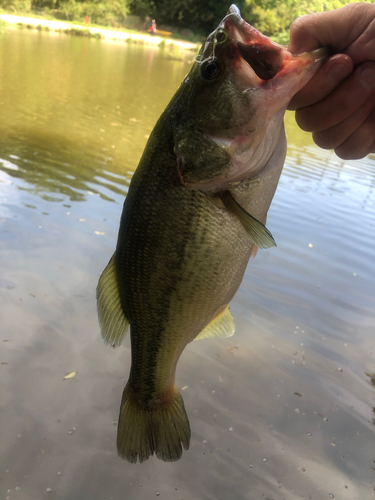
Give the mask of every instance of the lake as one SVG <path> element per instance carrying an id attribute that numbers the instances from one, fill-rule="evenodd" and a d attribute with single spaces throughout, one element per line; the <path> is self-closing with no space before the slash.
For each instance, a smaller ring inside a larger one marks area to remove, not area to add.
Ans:
<path id="1" fill-rule="evenodd" d="M 151 499 L 157 497 L 172 500 L 284 500 L 311 499 L 368 500 L 375 495 L 375 155 L 359 161 L 345 161 L 313 145 L 310 135 L 298 130 L 292 113 L 287 116 L 288 155 L 277 192 L 266 222 L 279 247 L 261 251 L 249 264 L 244 280 L 231 305 L 237 328 L 234 337 L 193 342 L 185 349 L 177 368 L 177 384 L 182 393 L 192 429 L 191 447 L 177 463 L 164 463 L 154 457 L 142 464 L 131 465 L 118 457 L 116 451 L 116 427 L 122 392 L 130 367 L 130 338 L 114 351 L 102 343 L 96 312 L 95 291 L 98 278 L 114 251 L 122 206 L 130 181 L 151 130 L 189 68 L 189 63 L 168 58 L 161 49 L 28 30 L 10 29 L 0 35 L 0 390 L 0 498 L 10 500 L 60 499 L 71 500 Z M 76 375 L 64 380 L 71 371 Z"/>

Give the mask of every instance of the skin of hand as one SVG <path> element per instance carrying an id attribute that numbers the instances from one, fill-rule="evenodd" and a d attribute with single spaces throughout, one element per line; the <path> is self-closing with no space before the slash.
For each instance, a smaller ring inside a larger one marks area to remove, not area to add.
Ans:
<path id="1" fill-rule="evenodd" d="M 366 3 L 353 3 L 334 11 L 325 12 L 303 16 L 293 22 L 288 50 L 293 53 L 300 53 L 322 47 L 329 47 L 334 55 L 329 58 L 310 82 L 294 96 L 288 108 L 296 111 L 296 120 L 301 129 L 313 133 L 314 142 L 323 149 L 334 149 L 336 154 L 342 159 L 359 159 L 375 151 L 375 5 Z"/>

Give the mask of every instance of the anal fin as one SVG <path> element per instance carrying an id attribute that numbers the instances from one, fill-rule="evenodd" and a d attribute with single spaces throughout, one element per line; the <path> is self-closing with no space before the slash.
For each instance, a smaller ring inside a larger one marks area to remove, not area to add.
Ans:
<path id="1" fill-rule="evenodd" d="M 128 330 L 129 323 L 123 312 L 118 285 L 117 272 L 115 258 L 115 253 L 100 276 L 96 291 L 98 315 L 103 341 L 112 347 L 118 347 L 122 342 Z"/>
<path id="2" fill-rule="evenodd" d="M 228 304 L 225 309 L 216 316 L 200 333 L 195 339 L 196 340 L 205 338 L 222 337 L 230 337 L 234 334 L 235 330 L 235 325 L 233 317 Z"/>

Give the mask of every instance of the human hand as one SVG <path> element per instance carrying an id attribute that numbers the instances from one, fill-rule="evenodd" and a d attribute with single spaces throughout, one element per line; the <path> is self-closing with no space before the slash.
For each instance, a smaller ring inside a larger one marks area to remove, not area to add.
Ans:
<path id="1" fill-rule="evenodd" d="M 364 157 L 371 152 L 375 152 L 375 4 L 355 3 L 334 11 L 308 15 L 297 19 L 291 26 L 291 36 L 288 49 L 294 54 L 324 46 L 330 47 L 335 54 L 329 58 L 318 72 L 305 87 L 298 92 L 289 105 L 289 109 L 296 110 L 296 121 L 303 130 L 313 132 L 314 143 L 325 149 L 334 149 L 337 155 L 344 159 L 355 159 Z"/>

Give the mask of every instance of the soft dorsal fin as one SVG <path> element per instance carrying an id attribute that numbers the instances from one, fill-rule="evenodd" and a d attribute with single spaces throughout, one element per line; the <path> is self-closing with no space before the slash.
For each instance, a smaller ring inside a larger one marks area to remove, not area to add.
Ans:
<path id="1" fill-rule="evenodd" d="M 233 317 L 228 305 L 225 309 L 214 318 L 200 333 L 195 339 L 211 338 L 216 337 L 229 337 L 233 335 L 235 331 L 235 325 Z"/>
<path id="2" fill-rule="evenodd" d="M 128 330 L 129 323 L 123 312 L 118 286 L 115 253 L 110 260 L 107 266 L 102 273 L 99 279 L 96 293 L 98 314 L 102 337 L 105 343 L 113 347 L 118 347 L 122 342 Z"/>
<path id="3" fill-rule="evenodd" d="M 259 248 L 268 248 L 277 245 L 270 231 L 258 220 L 250 214 L 237 202 L 229 191 L 225 191 L 221 194 L 221 198 L 226 208 L 231 212 L 236 215 L 254 242 Z"/>

